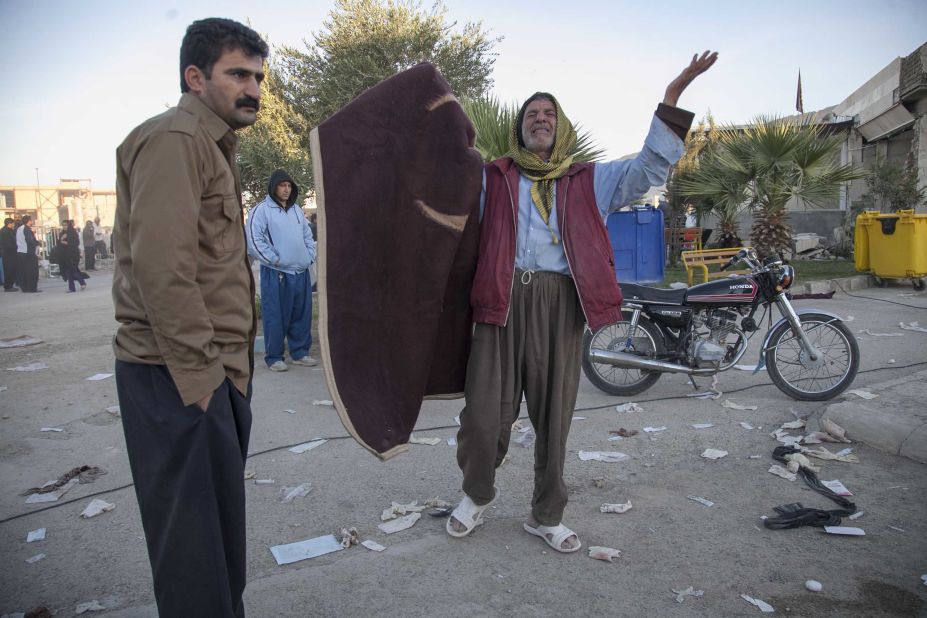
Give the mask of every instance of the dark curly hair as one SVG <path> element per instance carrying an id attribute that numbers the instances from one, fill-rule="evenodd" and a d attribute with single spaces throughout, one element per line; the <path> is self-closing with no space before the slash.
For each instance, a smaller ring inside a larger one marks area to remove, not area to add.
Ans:
<path id="1" fill-rule="evenodd" d="M 233 20 L 221 18 L 209 18 L 193 22 L 187 29 L 180 49 L 180 71 L 181 93 L 190 91 L 184 76 L 186 67 L 193 65 L 202 70 L 207 79 L 211 78 L 212 68 L 225 51 L 240 50 L 249 56 L 261 56 L 262 60 L 268 57 L 269 49 L 266 43 L 254 30 Z"/>

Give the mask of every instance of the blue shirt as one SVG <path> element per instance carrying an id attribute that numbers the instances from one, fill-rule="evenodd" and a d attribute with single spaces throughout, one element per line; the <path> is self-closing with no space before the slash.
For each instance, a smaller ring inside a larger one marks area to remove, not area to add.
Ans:
<path id="1" fill-rule="evenodd" d="M 596 204 L 604 220 L 609 214 L 635 201 L 651 188 L 665 183 L 671 166 L 684 154 L 684 142 L 662 121 L 654 117 L 641 151 L 635 158 L 594 164 L 594 189 Z M 531 198 L 530 189 L 533 182 L 522 174 L 518 188 L 518 218 L 515 267 L 522 270 L 548 271 L 571 275 L 560 237 L 556 209 L 552 209 L 549 222 L 550 228 L 544 223 Z M 485 204 L 486 177 L 484 171 L 480 207 L 481 218 Z M 559 239 L 555 244 L 550 230 Z"/>

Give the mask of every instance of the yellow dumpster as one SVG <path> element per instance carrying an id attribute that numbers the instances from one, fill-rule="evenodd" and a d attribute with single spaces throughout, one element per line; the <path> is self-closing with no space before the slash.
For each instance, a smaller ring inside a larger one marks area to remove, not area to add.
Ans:
<path id="1" fill-rule="evenodd" d="M 881 213 L 866 211 L 857 217 L 854 248 L 856 252 L 856 270 L 869 271 L 878 279 L 895 278 L 911 278 L 916 290 L 925 289 L 921 277 L 927 276 L 927 215 L 916 215 L 914 210 L 901 210 L 894 213 Z"/>

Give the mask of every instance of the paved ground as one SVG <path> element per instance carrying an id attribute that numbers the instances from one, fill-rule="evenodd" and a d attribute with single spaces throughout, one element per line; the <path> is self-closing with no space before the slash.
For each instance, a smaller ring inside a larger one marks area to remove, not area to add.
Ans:
<path id="1" fill-rule="evenodd" d="M 413 446 L 410 452 L 382 464 L 346 437 L 333 409 L 311 403 L 328 397 L 323 371 L 297 367 L 279 375 L 260 368 L 255 375 L 254 424 L 248 468 L 277 485 L 247 483 L 249 560 L 246 602 L 250 616 L 437 615 L 512 616 L 609 615 L 755 615 L 760 611 L 739 597 L 747 593 L 795 616 L 913 616 L 927 613 L 927 537 L 925 464 L 857 442 L 852 445 L 861 463 L 825 462 L 821 478 L 842 480 L 865 515 L 854 523 L 867 531 L 864 537 L 835 537 L 810 528 L 775 532 L 762 528 L 759 518 L 778 504 L 795 501 L 830 509 L 830 503 L 818 494 L 767 473 L 775 441 L 767 434 L 797 412 L 809 415 L 812 426 L 836 404 L 863 402 L 850 396 L 822 404 L 794 402 L 778 391 L 765 376 L 738 371 L 721 374 L 719 386 L 727 394 L 719 401 L 686 399 L 691 388 L 682 376 L 666 376 L 636 400 L 644 412 L 620 415 L 613 408 L 621 402 L 582 380 L 565 475 L 572 496 L 565 518 L 585 544 L 619 548 L 624 554 L 612 564 L 590 559 L 585 552 L 560 556 L 521 530 L 531 493 L 532 452 L 514 444 L 498 478 L 501 498 L 472 537 L 457 541 L 444 533 L 444 521 L 426 516 L 411 529 L 389 536 L 377 530 L 380 512 L 393 501 L 458 500 L 460 479 L 452 448 L 443 441 L 452 436 L 461 402 L 426 402 L 416 434 L 442 438 L 437 446 Z M 96 599 L 114 616 L 155 616 L 149 570 L 119 419 L 104 410 L 117 403 L 113 378 L 91 383 L 85 377 L 112 370 L 111 337 L 114 327 L 107 274 L 91 278 L 87 293 L 65 294 L 62 283 L 42 280 L 43 295 L 0 294 L 0 339 L 26 333 L 42 337 L 44 344 L 0 351 L 2 369 L 43 360 L 50 368 L 30 373 L 1 372 L 0 411 L 0 615 L 46 605 L 62 616 L 74 615 L 76 604 Z M 898 322 L 927 321 L 927 296 L 903 297 L 909 286 L 838 293 L 833 300 L 797 301 L 852 317 L 853 332 L 898 333 L 900 338 L 859 334 L 862 370 L 853 387 L 869 389 L 880 396 L 865 403 L 874 419 L 886 411 L 908 421 L 924 408 L 927 333 L 899 330 Z M 350 525 L 388 548 L 381 554 L 359 547 L 287 566 L 276 566 L 268 547 L 331 533 Z M 50 508 L 25 504 L 20 492 L 83 464 L 99 465 L 109 472 L 94 483 L 77 486 Z M 618 450 L 632 456 L 624 463 L 581 462 L 580 450 Z M 664 431 L 610 443 L 607 431 L 619 427 L 667 426 Z M 87 521 L 78 515 L 97 492 L 117 508 Z M 280 486 L 312 483 L 310 495 L 287 504 L 279 501 Z M 297 456 L 284 447 L 318 437 L 331 438 L 325 445 Z M 634 508 L 624 515 L 600 514 L 600 504 L 631 500 Z M 677 603 L 671 589 L 704 589 L 704 596 Z M 713 462 L 698 456 L 706 447 L 728 450 L 729 456 Z M 720 407 L 724 400 L 759 406 L 755 412 Z M 46 527 L 45 541 L 25 543 L 28 531 Z M 802 584 L 811 577 L 824 583 L 822 593 L 807 592 Z M 710 509 L 685 498 L 700 495 L 716 503 Z M 693 430 L 692 423 L 714 423 L 711 429 Z M 47 557 L 32 564 L 25 560 L 42 552 Z"/>

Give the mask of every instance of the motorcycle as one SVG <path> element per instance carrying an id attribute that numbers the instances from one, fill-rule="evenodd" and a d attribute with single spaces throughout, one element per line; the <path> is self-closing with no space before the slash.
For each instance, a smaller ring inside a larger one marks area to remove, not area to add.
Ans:
<path id="1" fill-rule="evenodd" d="M 794 309 L 786 293 L 794 279 L 794 269 L 773 256 L 760 261 L 755 251 L 749 248 L 741 250 L 723 266 L 723 271 L 740 262 L 748 266 L 752 273 L 703 283 L 682 290 L 668 290 L 627 283 L 620 284 L 624 298 L 622 305 L 623 320 L 584 334 L 582 367 L 587 378 L 598 388 L 612 395 L 628 396 L 637 394 L 653 386 L 664 373 L 688 374 L 693 383 L 696 376 L 711 376 L 734 367 L 745 354 L 749 342 L 768 315 L 769 323 L 754 372 L 766 367 L 773 382 L 780 390 L 796 400 L 817 401 L 829 400 L 844 391 L 854 380 L 860 364 L 857 340 L 838 315 L 814 309 Z M 772 325 L 771 305 L 777 306 L 782 318 Z M 757 320 L 755 316 L 761 306 L 764 314 Z"/>

